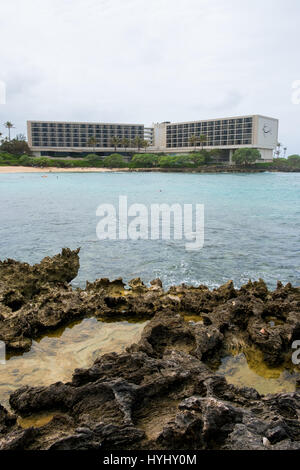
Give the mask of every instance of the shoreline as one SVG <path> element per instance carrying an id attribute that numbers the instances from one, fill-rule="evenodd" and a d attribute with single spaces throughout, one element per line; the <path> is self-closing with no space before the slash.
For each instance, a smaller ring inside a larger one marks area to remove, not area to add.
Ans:
<path id="1" fill-rule="evenodd" d="M 174 173 L 242 173 L 253 173 L 276 172 L 280 172 L 287 173 L 285 172 L 295 173 L 300 172 L 298 169 L 269 169 L 232 167 L 225 167 L 215 166 L 199 168 L 200 169 L 192 168 L 125 168 L 109 168 L 89 167 L 91 168 L 83 167 L 67 168 L 51 167 L 41 168 L 22 166 L 0 166 L 0 174 L 32 173 L 93 173 L 97 172 L 101 173 L 112 172 L 151 172 Z"/>
<path id="2" fill-rule="evenodd" d="M 57 167 L 39 168 L 30 167 L 16 166 L 4 166 L 0 168 L 0 174 L 23 173 L 49 173 L 56 172 L 54 173 L 74 172 L 78 172 L 82 173 L 89 172 L 104 172 L 121 171 L 125 171 L 129 169 L 124 169 L 94 168 L 86 168 L 82 167 L 76 168 L 61 168 Z"/>

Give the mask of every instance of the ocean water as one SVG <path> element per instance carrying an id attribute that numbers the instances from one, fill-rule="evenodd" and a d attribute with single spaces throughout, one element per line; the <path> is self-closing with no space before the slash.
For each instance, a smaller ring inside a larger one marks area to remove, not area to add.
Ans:
<path id="1" fill-rule="evenodd" d="M 122 277 L 126 282 L 138 276 L 146 283 L 160 276 L 165 287 L 183 282 L 195 285 L 202 283 L 214 288 L 232 279 L 238 287 L 250 279 L 263 278 L 272 289 L 278 280 L 300 286 L 300 264 L 299 259 L 300 237 L 300 173 L 218 174 L 133 173 L 48 173 L 46 178 L 40 173 L 16 174 L 0 174 L 0 259 L 11 258 L 37 264 L 44 256 L 51 256 L 61 251 L 62 247 L 80 248 L 80 272 L 72 285 L 85 287 L 85 280 L 92 281 L 101 277 L 115 278 Z M 199 251 L 185 251 L 185 240 L 153 240 L 99 241 L 96 235 L 96 227 L 99 219 L 96 215 L 96 208 L 103 203 L 111 203 L 117 206 L 119 195 L 127 195 L 129 204 L 142 203 L 148 206 L 153 203 L 205 204 L 205 246 Z"/>

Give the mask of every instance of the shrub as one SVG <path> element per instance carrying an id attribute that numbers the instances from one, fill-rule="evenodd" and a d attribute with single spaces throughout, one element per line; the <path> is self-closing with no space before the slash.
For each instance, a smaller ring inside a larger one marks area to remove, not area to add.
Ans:
<path id="1" fill-rule="evenodd" d="M 32 158 L 31 158 L 27 155 L 22 155 L 24 156 L 20 157 L 18 161 L 19 165 L 25 166 L 29 166 L 31 162 Z"/>
<path id="2" fill-rule="evenodd" d="M 233 161 L 238 164 L 245 164 L 243 165 L 249 164 L 257 162 L 256 161 L 261 159 L 261 155 L 259 151 L 260 150 L 249 148 L 242 148 L 237 150 L 236 150 L 232 158 Z"/>
<path id="3" fill-rule="evenodd" d="M 109 168 L 122 168 L 127 166 L 126 162 L 124 160 L 122 155 L 115 153 L 116 154 L 112 154 L 104 158 L 103 162 L 103 166 Z"/>
<path id="4" fill-rule="evenodd" d="M 176 158 L 178 157 L 172 156 L 163 156 L 159 158 L 159 167 L 166 168 L 174 168 L 176 165 Z"/>
<path id="5" fill-rule="evenodd" d="M 132 168 L 147 168 L 156 167 L 158 164 L 159 158 L 157 155 L 153 154 L 135 154 L 132 158 L 132 159 L 129 166 Z"/>
<path id="6" fill-rule="evenodd" d="M 27 142 L 24 140 L 14 139 L 10 141 L 6 140 L 1 143 L 0 147 L 0 151 L 9 153 L 10 154 L 16 156 L 20 156 L 25 154 L 27 155 L 31 155 L 31 151 L 29 147 Z"/>
<path id="7" fill-rule="evenodd" d="M 205 154 L 201 152 L 197 153 L 194 153 L 190 154 L 190 157 L 191 161 L 196 165 L 194 166 L 199 166 L 204 164 L 207 163 L 207 158 L 206 154 Z"/>
<path id="8" fill-rule="evenodd" d="M 295 154 L 288 157 L 287 161 L 288 165 L 293 167 L 296 168 L 300 168 L 300 155 Z"/>

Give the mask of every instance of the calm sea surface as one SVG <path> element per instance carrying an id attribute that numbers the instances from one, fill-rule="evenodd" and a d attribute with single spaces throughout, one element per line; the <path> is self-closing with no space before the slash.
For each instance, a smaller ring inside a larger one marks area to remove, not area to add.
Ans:
<path id="1" fill-rule="evenodd" d="M 165 287 L 183 282 L 196 285 L 202 283 L 214 288 L 232 278 L 238 287 L 249 280 L 264 278 L 270 287 L 274 287 L 278 279 L 300 286 L 300 264 L 299 260 L 300 236 L 300 173 L 225 174 L 89 173 L 50 173 L 45 179 L 41 173 L 0 175 L 0 259 L 11 258 L 32 263 L 39 262 L 43 257 L 60 252 L 62 247 L 81 248 L 80 257 L 81 267 L 78 277 L 73 281 L 73 286 L 84 286 L 86 280 L 92 281 L 101 277 L 117 278 L 121 276 L 126 281 L 139 276 L 145 283 L 160 276 Z M 128 204 L 142 203 L 148 206 L 153 203 L 197 203 L 205 205 L 205 242 L 203 250 L 188 252 L 185 248 L 185 241 L 153 241 L 149 240 L 123 241 L 98 241 L 96 234 L 96 226 L 99 219 L 96 215 L 97 206 L 102 203 L 114 203 L 117 207 L 119 195 L 128 195 Z"/>

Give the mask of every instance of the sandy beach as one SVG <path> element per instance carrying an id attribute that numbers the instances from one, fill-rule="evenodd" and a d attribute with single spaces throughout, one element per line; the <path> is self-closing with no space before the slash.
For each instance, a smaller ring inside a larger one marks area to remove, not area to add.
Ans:
<path id="1" fill-rule="evenodd" d="M 60 168 L 56 167 L 42 168 L 37 168 L 21 166 L 0 166 L 0 174 L 15 173 L 51 173 L 56 172 L 54 173 L 60 172 L 58 173 L 67 172 L 107 172 L 126 171 L 130 170 L 127 168 L 114 169 L 104 168 Z"/>

